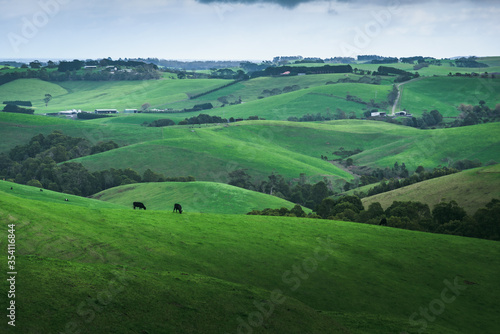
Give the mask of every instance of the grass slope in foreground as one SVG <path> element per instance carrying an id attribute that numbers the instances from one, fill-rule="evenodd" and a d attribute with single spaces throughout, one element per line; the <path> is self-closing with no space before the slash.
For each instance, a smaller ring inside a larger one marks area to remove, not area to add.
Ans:
<path id="1" fill-rule="evenodd" d="M 1 323 L 3 333 L 58 333 L 62 332 L 101 333 L 291 333 L 420 333 L 425 324 L 427 333 L 496 333 L 500 330 L 496 317 L 500 309 L 497 302 L 500 297 L 498 284 L 500 244 L 492 241 L 423 233 L 355 223 L 276 217 L 187 213 L 182 215 L 160 211 L 135 211 L 128 209 L 87 208 L 21 198 L 2 191 L 0 197 L 0 219 L 5 232 L 9 223 L 16 224 L 16 268 L 19 273 L 16 282 L 16 328 Z M 436 310 L 430 321 L 420 314 L 422 308 Z M 0 303 L 7 306 L 8 302 L 6 293 L 1 295 Z M 1 288 L 8 292 L 8 282 L 4 279 Z M 3 261 L 1 270 L 7 272 L 7 261 Z M 455 284 L 458 288 L 455 292 L 446 286 Z M 6 254 L 7 245 L 2 243 L 2 252 Z M 273 304 L 264 304 L 267 300 L 275 300 Z M 464 280 L 478 284 L 466 285 Z"/>
<path id="2" fill-rule="evenodd" d="M 496 198 L 500 199 L 500 164 L 484 167 L 463 171 L 459 173 L 445 176 L 430 180 L 425 181 L 388 192 L 368 197 L 361 199 L 366 209 L 372 203 L 379 202 L 385 210 L 388 207 L 395 201 L 418 201 L 429 205 L 431 209 L 443 199 L 447 202 L 453 199 L 471 215 L 475 213 L 477 209 L 485 206 L 492 198 Z"/>
<path id="3" fill-rule="evenodd" d="M 126 185 L 108 189 L 92 196 L 93 198 L 108 202 L 130 207 L 134 201 L 142 201 L 148 210 L 173 210 L 174 203 L 181 203 L 184 213 L 192 212 L 205 213 L 245 214 L 255 209 L 260 210 L 267 208 L 278 208 L 285 207 L 291 210 L 295 204 L 277 197 L 224 184 L 207 182 L 166 182 L 162 183 L 146 183 Z M 306 212 L 312 211 L 304 208 Z"/>

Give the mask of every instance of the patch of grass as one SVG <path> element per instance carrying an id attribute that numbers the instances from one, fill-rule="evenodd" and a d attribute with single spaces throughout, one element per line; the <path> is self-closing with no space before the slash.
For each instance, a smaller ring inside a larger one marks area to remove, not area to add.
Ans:
<path id="1" fill-rule="evenodd" d="M 149 210 L 163 210 L 172 211 L 175 203 L 181 203 L 184 212 L 213 213 L 236 214 L 245 214 L 253 210 L 261 210 L 265 208 L 278 208 L 285 207 L 289 209 L 293 208 L 295 204 L 277 197 L 232 186 L 226 184 L 207 182 L 167 182 L 163 183 L 145 183 L 122 186 L 109 189 L 91 196 L 99 200 L 131 207 L 133 201 L 142 201 Z M 305 213 L 311 212 L 311 210 L 304 208 Z"/>
<path id="2" fill-rule="evenodd" d="M 16 285 L 17 329 L 27 332 L 62 332 L 71 328 L 94 333 L 181 332 L 204 333 L 237 332 L 242 322 L 256 320 L 263 304 L 278 293 L 281 302 L 275 304 L 271 313 L 251 328 L 256 333 L 272 332 L 287 333 L 325 332 L 356 333 L 419 332 L 423 323 L 410 323 L 410 315 L 415 320 L 426 320 L 419 312 L 441 297 L 447 281 L 460 287 L 459 294 L 431 321 L 425 321 L 428 332 L 459 333 L 475 333 L 479 321 L 482 332 L 494 333 L 499 330 L 495 317 L 499 310 L 497 301 L 500 296 L 497 282 L 500 248 L 498 242 L 453 236 L 430 234 L 355 223 L 276 217 L 187 213 L 182 215 L 152 210 L 88 208 L 21 198 L 2 191 L 0 198 L 0 220 L 6 231 L 8 223 L 16 223 L 16 265 L 19 273 Z M 4 323 L 2 329 L 7 333 L 16 332 Z M 7 292 L 8 284 L 5 280 L 1 287 Z M 478 283 L 466 286 L 465 280 Z M 447 298 L 454 295 L 447 289 Z M 2 253 L 7 251 L 3 242 Z"/>
<path id="3" fill-rule="evenodd" d="M 404 109 L 412 113 L 415 117 L 419 117 L 425 111 L 429 112 L 436 108 L 444 117 L 455 117 L 461 113 L 457 108 L 461 104 L 479 105 L 479 100 L 484 100 L 489 107 L 494 109 L 496 104 L 500 103 L 500 79 L 489 79 L 462 77 L 430 77 L 403 85 L 401 94 L 400 109 Z"/>
<path id="4" fill-rule="evenodd" d="M 395 201 L 418 201 L 429 205 L 431 209 L 437 204 L 443 200 L 447 202 L 454 200 L 462 207 L 464 208 L 469 215 L 473 215 L 479 208 L 483 207 L 494 198 L 500 199 L 500 165 L 494 165 L 492 166 L 484 167 L 463 171 L 459 173 L 445 176 L 430 180 L 425 181 L 388 192 L 368 197 L 362 199 L 363 204 L 366 208 L 372 203 L 379 202 L 385 210 L 388 207 Z"/>

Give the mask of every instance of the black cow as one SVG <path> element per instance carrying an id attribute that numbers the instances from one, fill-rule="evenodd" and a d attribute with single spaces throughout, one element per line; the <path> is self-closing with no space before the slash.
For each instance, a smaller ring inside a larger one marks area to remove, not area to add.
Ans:
<path id="1" fill-rule="evenodd" d="M 174 208 L 173 212 L 174 212 L 178 211 L 181 215 L 182 211 L 182 207 L 181 205 L 176 203 L 175 205 L 174 203 Z"/>
<path id="2" fill-rule="evenodd" d="M 140 209 L 142 208 L 142 209 L 146 210 L 146 208 L 144 204 L 140 202 L 133 202 L 133 207 L 135 211 L 136 207 Z"/>

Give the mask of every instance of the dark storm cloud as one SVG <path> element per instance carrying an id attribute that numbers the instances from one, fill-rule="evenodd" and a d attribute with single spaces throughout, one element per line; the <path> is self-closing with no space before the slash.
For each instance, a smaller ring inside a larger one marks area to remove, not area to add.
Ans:
<path id="1" fill-rule="evenodd" d="M 217 3 L 234 4 L 261 4 L 265 3 L 272 4 L 277 4 L 285 8 L 293 8 L 303 3 L 307 3 L 320 1 L 327 2 L 354 3 L 364 5 L 380 5 L 382 6 L 392 4 L 405 5 L 416 4 L 420 4 L 431 0 L 195 0 L 200 3 L 207 4 Z M 498 0 L 476 0 L 475 3 L 494 3 Z M 440 0 L 436 2 L 447 3 L 456 3 L 458 0 Z"/>

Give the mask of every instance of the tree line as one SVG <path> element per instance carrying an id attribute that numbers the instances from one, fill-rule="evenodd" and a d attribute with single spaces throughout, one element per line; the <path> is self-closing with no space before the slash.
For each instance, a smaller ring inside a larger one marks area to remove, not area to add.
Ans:
<path id="1" fill-rule="evenodd" d="M 486 239 L 500 241 L 500 199 L 493 199 L 483 207 L 479 209 L 471 216 L 453 200 L 449 202 L 443 201 L 435 205 L 431 211 L 429 205 L 416 201 L 394 201 L 391 206 L 384 210 L 379 202 L 371 203 L 366 210 L 358 196 L 343 196 L 336 199 L 326 198 L 314 208 L 314 212 L 306 215 L 300 206 L 296 205 L 291 211 L 286 208 L 275 209 L 253 210 L 247 214 L 252 215 L 263 215 L 313 218 L 356 222 L 361 223 L 379 225 L 385 225 L 390 227 L 434 233 L 447 234 Z"/>
<path id="2" fill-rule="evenodd" d="M 246 173 L 245 169 L 238 169 L 229 173 L 229 179 L 228 184 L 242 188 L 260 192 L 273 195 L 303 206 L 312 209 L 326 197 L 333 195 L 333 186 L 329 180 L 325 179 L 314 184 L 306 183 L 305 175 L 301 175 L 299 182 L 294 186 L 281 175 L 273 173 L 263 180 L 252 180 L 252 177 Z"/>
<path id="3" fill-rule="evenodd" d="M 109 188 L 121 185 L 142 182 L 164 182 L 171 181 L 188 182 L 196 180 L 192 176 L 182 177 L 167 177 L 148 169 L 142 175 L 130 168 L 122 169 L 114 169 L 92 172 L 88 171 L 82 164 L 67 161 L 73 159 L 99 153 L 114 149 L 119 146 L 113 141 L 100 142 L 93 146 L 87 139 L 68 136 L 57 130 L 46 136 L 40 134 L 34 137 L 25 145 L 18 145 L 6 153 L 0 154 L 0 178 L 14 182 L 80 196 L 88 196 Z"/>
<path id="4" fill-rule="evenodd" d="M 4 74 L 0 74 L 0 85 L 19 79 L 27 79 L 34 78 L 46 81 L 54 82 L 71 81 L 110 81 L 133 80 L 149 80 L 160 79 L 161 75 L 157 68 L 150 64 L 143 64 L 135 67 L 129 71 L 122 70 L 115 71 L 113 72 L 104 70 L 98 71 L 92 70 L 86 71 L 82 71 L 80 65 L 64 65 L 60 68 L 65 70 L 64 71 L 56 70 L 47 70 L 46 68 L 32 69 L 27 69 L 23 71 L 18 71 L 8 72 Z"/>

